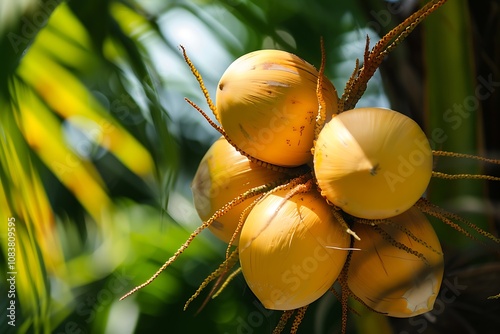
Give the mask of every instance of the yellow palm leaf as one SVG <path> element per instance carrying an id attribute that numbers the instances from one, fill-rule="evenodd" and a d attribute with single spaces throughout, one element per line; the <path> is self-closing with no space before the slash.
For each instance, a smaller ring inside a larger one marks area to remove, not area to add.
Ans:
<path id="1" fill-rule="evenodd" d="M 57 119 L 35 95 L 30 92 L 25 91 L 19 99 L 19 104 L 22 132 L 28 143 L 41 159 L 54 174 L 75 196 L 90 214 L 99 222 L 102 209 L 108 206 L 110 201 L 104 188 L 104 184 L 93 164 L 87 161 L 83 160 L 65 145 L 65 141 L 61 132 L 61 124 Z"/>
<path id="2" fill-rule="evenodd" d="M 68 121 L 73 122 L 72 116 L 76 116 L 90 120 L 98 126 L 98 135 L 91 136 L 98 144 L 112 152 L 125 166 L 138 175 L 145 176 L 152 172 L 153 164 L 150 154 L 142 145 L 105 111 L 102 106 L 73 75 L 49 57 L 34 48 L 23 60 L 18 69 L 18 73 L 25 82 L 29 83 L 53 110 Z M 77 127 L 82 125 L 78 122 L 74 122 Z"/>

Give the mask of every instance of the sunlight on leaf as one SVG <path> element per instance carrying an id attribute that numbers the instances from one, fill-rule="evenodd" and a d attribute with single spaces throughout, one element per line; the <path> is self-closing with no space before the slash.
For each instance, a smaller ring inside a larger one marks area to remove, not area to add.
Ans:
<path id="1" fill-rule="evenodd" d="M 0 155 L 2 186 L 2 191 L 0 191 L 0 210 L 4 216 L 2 220 L 11 217 L 15 220 L 15 236 L 16 250 L 14 267 L 9 270 L 15 272 L 17 291 L 20 303 L 23 307 L 23 315 L 27 318 L 19 332 L 23 332 L 22 328 L 32 326 L 49 330 L 51 326 L 46 320 L 50 311 L 50 296 L 48 288 L 46 275 L 47 271 L 64 279 L 64 259 L 58 238 L 50 205 L 39 176 L 32 161 L 28 148 L 14 123 L 12 116 L 12 109 L 1 116 L 4 134 L 0 138 Z M 7 238 L 2 238 L 2 249 L 7 249 Z"/>
<path id="2" fill-rule="evenodd" d="M 97 143 L 112 152 L 129 168 L 138 175 L 145 176 L 151 172 L 152 162 L 150 155 L 140 144 L 105 112 L 102 107 L 72 75 L 49 58 L 33 49 L 23 62 L 19 68 L 19 75 L 28 83 L 33 86 L 48 105 L 62 117 L 67 118 L 76 115 L 87 118 L 93 121 L 101 127 L 102 131 Z M 45 64 L 40 67 L 40 63 Z"/>
<path id="3" fill-rule="evenodd" d="M 18 100 L 22 123 L 21 128 L 26 139 L 31 148 L 37 153 L 47 166 L 58 178 L 79 200 L 82 204 L 95 219 L 99 221 L 101 212 L 103 208 L 107 207 L 110 203 L 109 199 L 103 186 L 103 182 L 92 164 L 83 160 L 67 147 L 61 133 L 60 123 L 49 111 L 35 95 L 28 91 L 18 91 L 19 96 Z"/>

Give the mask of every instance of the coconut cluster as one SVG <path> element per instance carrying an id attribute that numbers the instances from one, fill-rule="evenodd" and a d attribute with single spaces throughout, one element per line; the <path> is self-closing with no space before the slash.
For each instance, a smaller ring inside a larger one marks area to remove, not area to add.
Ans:
<path id="1" fill-rule="evenodd" d="M 437 206 L 423 197 L 431 177 L 450 180 L 467 179 L 500 181 L 500 177 L 480 174 L 449 174 L 433 170 L 433 156 L 473 160 L 500 165 L 500 160 L 454 152 L 432 150 L 422 130 L 412 119 L 396 111 L 380 108 L 355 108 L 370 79 L 386 57 L 418 24 L 447 0 L 431 0 L 384 36 L 370 50 L 368 38 L 362 65 L 357 61 L 340 99 L 333 85 L 323 74 L 325 58 L 322 44 L 322 65 L 318 71 L 310 64 L 293 54 L 275 50 L 262 50 L 244 55 L 231 64 L 221 78 L 217 88 L 216 103 L 212 101 L 200 74 L 181 46 L 184 58 L 197 80 L 210 108 L 220 125 L 216 124 L 199 106 L 185 98 L 221 135 L 202 159 L 192 185 L 195 206 L 203 222 L 150 278 L 124 295 L 122 300 L 151 283 L 187 249 L 194 238 L 207 228 L 227 244 L 226 259 L 201 284 L 185 305 L 185 309 L 213 281 L 209 297 L 215 298 L 237 274 L 242 273 L 249 287 L 266 308 L 284 311 L 273 333 L 281 333 L 293 315 L 290 333 L 296 333 L 309 304 L 330 290 L 340 299 L 342 308 L 341 332 L 346 333 L 350 297 L 376 312 L 395 317 L 410 317 L 432 310 L 443 276 L 443 255 L 439 241 L 427 216 L 433 217 L 473 240 L 488 239 L 499 246 L 500 238 L 455 214 Z"/>
<path id="2" fill-rule="evenodd" d="M 292 53 L 275 50 L 260 50 L 240 57 L 227 68 L 218 85 L 214 113 L 221 126 L 222 137 L 213 144 L 200 163 L 192 185 L 195 206 L 203 222 L 211 219 L 209 229 L 224 242 L 237 246 L 242 274 L 251 290 L 267 309 L 292 310 L 309 305 L 330 290 L 343 273 L 344 284 L 355 298 L 373 310 L 396 317 L 409 317 L 432 310 L 443 277 L 443 256 L 439 241 L 430 223 L 415 205 L 425 192 L 432 175 L 432 151 L 423 131 L 412 119 L 396 111 L 380 108 L 359 108 L 346 111 L 338 110 L 339 99 L 333 84 L 310 64 Z"/>

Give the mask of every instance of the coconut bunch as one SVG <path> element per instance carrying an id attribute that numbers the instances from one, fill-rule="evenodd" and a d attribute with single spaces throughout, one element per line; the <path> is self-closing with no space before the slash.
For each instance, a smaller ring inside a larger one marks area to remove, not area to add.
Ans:
<path id="1" fill-rule="evenodd" d="M 213 144 L 200 163 L 192 184 L 194 204 L 202 220 L 207 221 L 224 205 L 242 194 L 252 194 L 210 224 L 209 229 L 230 247 L 237 244 L 241 271 L 250 288 L 266 308 L 285 311 L 299 309 L 312 303 L 332 288 L 350 257 L 347 283 L 353 294 L 371 309 L 399 317 L 416 315 L 432 309 L 443 275 L 443 256 L 439 242 L 429 221 L 414 205 L 424 193 L 432 175 L 432 152 L 424 133 L 413 120 L 395 111 L 379 108 L 360 108 L 339 112 L 337 94 L 333 84 L 310 64 L 293 54 L 277 50 L 259 50 L 243 56 L 232 63 L 222 76 L 218 85 L 214 115 L 222 126 L 217 129 L 224 135 Z M 366 290 L 357 288 L 364 285 L 363 277 L 374 283 Z M 375 257 L 382 250 L 387 257 Z M 387 273 L 387 267 L 398 270 Z M 366 273 L 357 268 L 367 268 Z"/>
<path id="2" fill-rule="evenodd" d="M 333 285 L 344 265 L 350 244 L 350 238 L 333 214 L 332 209 L 314 186 L 310 165 L 313 159 L 311 152 L 313 146 L 318 106 L 316 90 L 319 73 L 313 66 L 294 54 L 277 50 L 260 50 L 243 56 L 230 65 L 221 78 L 218 85 L 215 116 L 222 126 L 218 129 L 224 134 L 209 150 L 202 160 L 194 178 L 192 187 L 195 207 L 203 220 L 207 220 L 223 205 L 240 195 L 250 191 L 254 196 L 233 207 L 208 227 L 214 234 L 230 245 L 238 245 L 239 258 L 242 272 L 250 287 L 266 308 L 280 310 L 291 310 L 305 306 L 319 298 Z M 337 112 L 338 96 L 333 86 L 328 80 L 321 93 L 325 96 L 325 116 L 329 121 Z"/>
<path id="3" fill-rule="evenodd" d="M 443 278 L 443 253 L 434 229 L 423 212 L 440 219 L 468 236 L 474 236 L 452 221 L 457 217 L 430 204 L 422 197 L 432 177 L 498 179 L 489 175 L 448 175 L 432 171 L 434 155 L 455 155 L 432 151 L 425 134 L 415 121 L 399 112 L 377 107 L 343 110 L 349 99 L 339 99 L 335 87 L 323 74 L 323 66 L 319 70 L 294 54 L 277 50 L 259 50 L 243 56 L 231 64 L 221 78 L 217 88 L 216 103 L 208 102 L 219 125 L 215 124 L 198 106 L 188 100 L 222 135 L 210 148 L 202 159 L 192 182 L 194 205 L 203 223 L 152 278 L 129 293 L 133 293 L 153 280 L 182 253 L 202 230 L 208 229 L 227 245 L 226 260 L 203 283 L 186 305 L 190 304 L 210 282 L 217 279 L 212 296 L 216 296 L 235 275 L 242 273 L 250 289 L 266 308 L 284 311 L 283 322 L 297 309 L 296 321 L 300 322 L 307 306 L 334 289 L 335 281 L 341 285 L 343 308 L 348 310 L 344 295 L 352 297 L 373 311 L 395 317 L 412 317 L 432 310 Z M 478 233 L 498 242 L 495 237 L 458 218 L 463 223 Z M 197 73 L 189 58 L 184 54 L 193 71 Z"/>
<path id="4" fill-rule="evenodd" d="M 129 292 L 122 299 L 149 284 L 185 250 L 196 236 L 206 229 L 227 244 L 226 259 L 202 284 L 187 302 L 185 308 L 214 280 L 210 297 L 216 297 L 236 275 L 241 274 L 254 294 L 266 308 L 284 311 L 275 332 L 280 332 L 294 313 L 292 332 L 296 331 L 308 306 L 326 293 L 335 293 L 342 300 L 342 332 L 346 332 L 347 301 L 351 297 L 375 312 L 395 317 L 410 317 L 432 310 L 443 276 L 443 254 L 439 240 L 427 216 L 432 216 L 471 238 L 485 237 L 499 244 L 499 239 L 465 220 L 430 203 L 423 197 L 432 177 L 451 179 L 465 178 L 499 180 L 494 176 L 465 174 L 451 175 L 433 171 L 433 156 L 472 158 L 496 164 L 500 161 L 450 152 L 433 151 L 424 132 L 414 120 L 396 111 L 377 107 L 355 108 L 369 80 L 384 58 L 418 23 L 446 1 L 432 1 L 381 40 L 368 52 L 368 40 L 363 67 L 358 63 L 340 98 L 334 86 L 324 75 L 324 52 L 319 70 L 295 54 L 278 50 L 260 50 L 241 56 L 228 67 L 218 83 L 215 104 L 211 99 L 198 72 L 181 46 L 184 58 L 197 79 L 218 125 L 198 106 L 186 99 L 221 135 L 202 159 L 192 182 L 194 205 L 203 223 L 149 280 Z M 343 294 L 337 294 L 336 281 Z"/>

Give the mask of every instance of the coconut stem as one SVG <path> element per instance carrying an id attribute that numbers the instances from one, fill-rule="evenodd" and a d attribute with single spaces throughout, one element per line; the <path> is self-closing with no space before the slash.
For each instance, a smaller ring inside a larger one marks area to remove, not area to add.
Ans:
<path id="1" fill-rule="evenodd" d="M 426 257 L 421 253 L 396 240 L 388 233 L 379 226 L 381 225 L 376 225 L 372 226 L 375 231 L 381 235 L 384 240 L 388 242 L 393 246 L 397 248 L 405 251 L 406 253 L 411 254 L 415 256 L 421 260 L 428 266 L 430 266 L 430 265 Z"/>
<path id="2" fill-rule="evenodd" d="M 198 297 L 204 288 L 212 281 L 216 278 L 223 275 L 231 268 L 235 265 L 238 259 L 238 251 L 236 248 L 233 253 L 220 264 L 218 268 L 207 277 L 198 288 L 196 291 L 186 302 L 183 310 L 185 311 L 193 300 Z"/>
<path id="3" fill-rule="evenodd" d="M 192 73 L 195 77 L 199 84 L 200 88 L 202 91 L 205 97 L 207 103 L 210 109 L 213 113 L 219 123 L 221 123 L 220 122 L 216 108 L 209 94 L 209 93 L 204 84 L 203 79 L 201 75 L 196 68 L 188 56 L 186 50 L 181 44 L 180 47 L 182 51 L 183 57 L 185 61 L 189 67 Z"/>
<path id="4" fill-rule="evenodd" d="M 203 116 L 211 126 L 221 134 L 228 142 L 232 146 L 241 154 L 247 158 L 252 162 L 260 166 L 274 171 L 291 174 L 298 174 L 302 172 L 306 168 L 301 166 L 299 167 L 291 168 L 283 167 L 271 164 L 255 158 L 242 150 L 228 137 L 224 129 L 220 126 L 216 124 L 210 118 L 201 108 L 188 98 L 185 98 L 185 101 L 189 104 Z"/>
<path id="5" fill-rule="evenodd" d="M 345 229 L 346 233 L 350 234 L 352 236 L 357 240 L 361 240 L 357 234 L 353 231 L 352 231 L 348 225 L 337 207 L 335 207 L 332 209 L 332 213 L 337 220 L 342 226 Z"/>
<path id="6" fill-rule="evenodd" d="M 412 239 L 416 242 L 422 245 L 432 251 L 436 253 L 441 255 L 442 253 L 438 251 L 428 244 L 423 240 L 417 237 L 409 230 L 404 226 L 389 219 L 375 219 L 373 220 L 357 218 L 355 223 L 359 223 L 374 226 L 381 224 L 386 224 L 392 227 L 396 228 L 407 235 L 408 237 Z"/>
<path id="7" fill-rule="evenodd" d="M 386 220 L 385 224 L 386 224 L 399 230 L 404 233 L 411 239 L 425 247 L 435 253 L 440 255 L 444 255 L 443 254 L 442 252 L 437 250 L 426 242 L 426 241 L 419 238 L 403 225 L 396 223 L 390 220 Z"/>
<path id="8" fill-rule="evenodd" d="M 266 196 L 272 193 L 282 190 L 287 189 L 292 189 L 283 200 L 275 211 L 273 215 L 269 218 L 265 225 L 251 240 L 248 244 L 250 245 L 270 223 L 273 220 L 280 209 L 286 202 L 291 197 L 295 194 L 302 192 L 308 191 L 308 189 L 312 188 L 313 182 L 312 184 L 311 173 L 308 172 L 297 177 L 291 180 L 287 183 L 277 186 L 269 190 L 265 195 Z M 297 191 L 298 188 L 301 191 Z M 294 193 L 291 195 L 289 194 Z"/>
<path id="9" fill-rule="evenodd" d="M 150 277 L 147 281 L 136 287 L 130 291 L 120 298 L 121 301 L 144 287 L 148 285 L 153 281 L 170 265 L 182 254 L 185 249 L 187 249 L 196 236 L 200 234 L 203 230 L 210 226 L 216 219 L 224 215 L 228 211 L 235 206 L 241 203 L 247 199 L 266 191 L 269 190 L 270 185 L 265 185 L 253 188 L 238 196 L 230 202 L 226 203 L 223 207 L 218 210 L 206 221 L 194 231 L 191 234 L 185 242 L 157 271 L 154 275 Z"/>
<path id="10" fill-rule="evenodd" d="M 500 292 L 499 294 L 491 296 L 490 296 L 486 299 L 500 299 Z"/>
<path id="11" fill-rule="evenodd" d="M 500 181 L 500 177 L 490 176 L 491 175 L 473 174 L 449 174 L 440 172 L 432 171 L 432 177 L 433 177 L 452 180 L 463 179 L 476 179 L 485 180 L 496 181 Z"/>
<path id="12" fill-rule="evenodd" d="M 223 136 L 227 139 L 227 136 L 225 132 L 222 127 L 216 124 L 210 118 L 201 108 L 188 98 L 185 98 L 185 101 L 189 104 L 195 109 L 206 119 L 209 124 Z"/>
<path id="13" fill-rule="evenodd" d="M 419 10 L 406 19 L 403 23 L 399 25 L 388 33 L 384 37 L 373 49 L 373 50 L 377 57 L 381 60 L 389 53 L 405 38 L 413 31 L 415 27 L 434 11 L 446 2 L 446 0 L 434 0 L 429 2 L 425 5 Z M 394 39 L 388 46 L 387 44 L 393 39 Z"/>
<path id="14" fill-rule="evenodd" d="M 388 33 L 373 47 L 371 51 L 368 51 L 369 43 L 368 36 L 365 50 L 363 67 L 358 71 L 355 69 L 356 76 L 349 80 L 342 96 L 343 103 L 343 107 L 342 111 L 352 109 L 359 100 L 366 89 L 368 82 L 380 65 L 385 57 L 403 40 L 407 37 L 416 26 L 425 18 L 446 2 L 446 0 L 432 0 L 393 29 Z"/>
<path id="15" fill-rule="evenodd" d="M 238 234 L 239 234 L 249 213 L 258 202 L 260 200 L 264 197 L 267 192 L 262 194 L 257 198 L 248 206 L 243 210 L 239 218 L 238 224 L 231 238 L 228 243 L 228 245 L 226 249 L 226 258 L 228 257 L 230 249 L 234 243 Z"/>
<path id="16" fill-rule="evenodd" d="M 348 299 L 351 294 L 350 290 L 347 283 L 347 275 L 348 263 L 346 260 L 346 265 L 344 265 L 339 281 L 341 285 L 341 322 L 341 333 L 344 334 L 347 332 L 347 323 L 349 306 L 348 303 Z"/>
<path id="17" fill-rule="evenodd" d="M 320 39 L 321 53 L 321 64 L 319 70 L 317 82 L 316 92 L 318 103 L 318 113 L 316 118 L 315 129 L 314 141 L 316 141 L 319 135 L 319 134 L 325 123 L 326 115 L 326 104 L 323 95 L 323 90 L 324 72 L 326 60 L 325 61 L 326 55 L 323 38 Z"/>
<path id="18" fill-rule="evenodd" d="M 215 292 L 211 298 L 213 299 L 219 296 L 220 294 L 229 284 L 236 276 L 242 272 L 242 268 L 240 267 L 230 274 L 221 286 L 216 293 Z"/>
<path id="19" fill-rule="evenodd" d="M 432 152 L 434 156 L 453 157 L 458 158 L 462 158 L 473 159 L 477 160 L 494 164 L 500 164 L 500 160 L 498 159 L 494 159 L 468 154 L 460 153 L 445 151 L 441 151 L 433 150 Z"/>
<path id="20" fill-rule="evenodd" d="M 312 180 L 308 179 L 310 176 L 309 172 L 305 174 L 293 179 L 278 180 L 278 181 L 271 184 L 267 185 L 267 190 L 261 193 L 261 195 L 242 211 L 241 215 L 240 215 L 238 224 L 228 244 L 226 251 L 226 257 L 228 257 L 230 249 L 234 242 L 239 232 L 240 232 L 249 213 L 252 209 L 264 196 L 268 194 L 290 186 L 295 184 L 294 189 L 301 186 L 305 186 L 308 187 L 308 184 Z M 306 182 L 302 185 L 301 182 Z M 289 199 L 289 196 L 285 200 Z M 312 187 L 312 184 L 309 186 Z"/>
<path id="21" fill-rule="evenodd" d="M 290 332 L 290 334 L 296 334 L 298 330 L 298 328 L 304 317 L 306 312 L 309 305 L 306 305 L 302 307 L 298 309 L 297 308 L 297 313 L 294 318 Z"/>
<path id="22" fill-rule="evenodd" d="M 354 86 L 360 70 L 360 64 L 359 59 L 355 59 L 355 66 L 353 71 L 346 84 L 345 89 L 342 96 L 341 97 L 338 102 L 338 107 L 339 113 L 348 110 L 345 106 L 346 101 L 350 99 L 349 98 L 351 91 Z"/>
<path id="23" fill-rule="evenodd" d="M 463 224 L 472 229 L 482 236 L 486 237 L 496 243 L 500 243 L 500 239 L 492 234 L 480 228 L 474 224 L 470 222 L 456 214 L 449 212 L 445 210 L 425 199 L 421 198 L 415 205 L 422 211 L 440 220 L 446 224 L 452 227 L 459 232 L 473 240 L 483 243 L 479 240 L 468 231 L 461 226 L 454 222 L 453 220 L 457 221 Z"/>
<path id="24" fill-rule="evenodd" d="M 336 297 L 338 301 L 342 300 L 341 292 L 340 294 L 335 288 L 335 286 L 331 286 L 329 290 Z M 353 313 L 354 314 L 360 316 L 359 312 L 350 306 L 346 305 L 348 311 Z M 361 304 L 365 305 L 363 301 L 362 301 L 349 290 L 348 291 L 348 296 L 350 296 L 360 301 Z M 341 286 L 344 284 L 340 282 L 344 280 L 347 281 L 347 278 L 342 278 L 342 275 L 346 275 L 346 273 L 340 275 L 338 280 Z M 346 263 L 343 270 L 348 267 L 347 263 Z M 368 306 L 365 307 L 369 308 Z"/>
<path id="25" fill-rule="evenodd" d="M 453 180 L 460 179 L 478 179 L 494 181 L 500 181 L 500 177 L 498 177 L 487 175 L 465 174 L 450 174 L 434 171 L 432 173 L 433 178 L 434 177 Z M 452 152 L 444 151 L 437 151 L 433 150 L 432 152 L 434 156 L 448 157 L 461 158 L 472 159 L 488 163 L 496 164 L 500 164 L 500 160 L 496 159 L 487 158 L 479 156 L 468 154 Z"/>
<path id="26" fill-rule="evenodd" d="M 275 213 L 276 213 L 281 210 L 282 206 L 289 200 L 294 196 L 298 194 L 303 193 L 309 192 L 312 188 L 314 184 L 314 183 L 313 179 L 308 179 L 305 183 L 301 183 L 294 186 L 286 195 L 283 199 L 281 203 L 275 211 Z"/>
<path id="27" fill-rule="evenodd" d="M 341 304 L 341 333 L 346 334 L 347 328 L 348 312 L 352 310 L 355 314 L 359 315 L 357 311 L 353 309 L 349 306 L 348 301 L 349 297 L 353 296 L 356 300 L 357 298 L 350 290 L 347 283 L 348 277 L 348 271 L 352 254 L 352 252 L 349 252 L 344 265 L 338 279 L 340 286 L 340 295 L 333 286 L 330 289 L 340 302 Z M 354 243 L 351 239 L 351 248 Z"/>
<path id="28" fill-rule="evenodd" d="M 295 311 L 296 310 L 288 310 L 283 312 L 278 323 L 273 331 L 273 333 L 271 334 L 281 334 L 286 325 L 288 321 L 291 317 Z"/>

